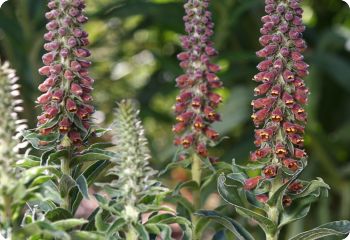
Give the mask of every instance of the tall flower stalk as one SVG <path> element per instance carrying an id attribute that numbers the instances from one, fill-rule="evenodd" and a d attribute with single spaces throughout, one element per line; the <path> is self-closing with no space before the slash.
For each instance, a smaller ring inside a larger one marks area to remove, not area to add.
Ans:
<path id="1" fill-rule="evenodd" d="M 108 175 L 117 178 L 111 182 L 102 185 L 111 198 L 107 200 L 102 195 L 96 195 L 97 200 L 100 202 L 101 211 L 96 215 L 96 227 L 101 231 L 105 232 L 107 238 L 111 238 L 120 237 L 127 240 L 145 239 L 145 233 L 159 235 L 164 239 L 168 239 L 172 231 L 168 225 L 172 223 L 178 223 L 186 229 L 189 224 L 187 220 L 174 215 L 173 210 L 160 206 L 169 190 L 161 186 L 160 182 L 154 179 L 158 172 L 149 166 L 149 161 L 151 157 L 146 137 L 144 135 L 145 131 L 139 118 L 139 111 L 132 100 L 123 100 L 118 106 L 115 112 L 115 120 L 111 127 L 113 134 L 113 141 L 117 155 L 117 157 L 110 159 L 114 166 L 108 170 Z M 111 215 L 106 222 L 102 222 L 103 210 L 107 211 Z M 150 214 L 149 220 L 145 220 L 145 214 Z M 165 210 L 169 213 L 160 213 L 161 210 Z M 185 230 L 186 239 L 190 239 L 188 235 Z M 112 228 L 108 226 L 116 226 Z"/>
<path id="2" fill-rule="evenodd" d="M 312 202 L 316 201 L 319 196 L 326 195 L 329 187 L 321 178 L 311 181 L 302 181 L 299 177 L 307 163 L 304 147 L 304 129 L 308 118 L 304 108 L 306 104 L 309 91 L 303 80 L 308 74 L 308 66 L 304 61 L 302 53 L 306 48 L 306 44 L 302 37 L 305 27 L 302 22 L 302 15 L 303 11 L 300 5 L 301 0 L 265 0 L 265 10 L 267 15 L 262 17 L 263 27 L 260 29 L 262 36 L 259 40 L 263 48 L 257 52 L 257 56 L 264 58 L 257 67 L 260 72 L 252 79 L 260 84 L 254 90 L 257 97 L 252 103 L 254 112 L 252 118 L 256 128 L 254 142 L 258 149 L 250 154 L 250 163 L 246 166 L 240 166 L 233 162 L 233 173 L 227 175 L 223 174 L 218 178 L 218 190 L 223 199 L 234 206 L 238 214 L 256 221 L 263 230 L 267 240 L 275 240 L 279 239 L 281 229 L 286 225 L 305 217 L 309 211 Z M 350 225 L 348 221 L 339 221 L 328 223 L 307 232 L 302 233 L 292 238 L 294 240 L 311 239 L 315 236 L 342 235 L 348 233 Z M 232 233 L 240 239 L 254 239 L 254 237 L 238 223 L 233 220 L 214 212 L 202 211 L 199 214 L 213 219 L 229 228 Z M 259 172 L 258 176 L 248 176 L 252 171 Z"/>
<path id="3" fill-rule="evenodd" d="M 48 42 L 43 46 L 48 52 L 42 56 L 42 61 L 46 65 L 39 69 L 39 73 L 46 77 L 45 81 L 39 86 L 39 90 L 44 93 L 37 99 L 37 103 L 41 106 L 43 113 L 38 118 L 38 129 L 42 136 L 52 135 L 59 136 L 56 140 L 58 148 L 65 147 L 74 147 L 79 146 L 85 141 L 90 128 L 90 115 L 94 112 L 94 108 L 90 105 L 92 99 L 91 95 L 92 89 L 93 79 L 89 77 L 88 67 L 92 64 L 85 59 L 90 56 L 90 52 L 85 48 L 89 43 L 88 38 L 88 34 L 82 29 L 82 25 L 87 22 L 87 18 L 84 14 L 85 5 L 84 0 L 52 0 L 47 4 L 50 10 L 44 15 L 49 21 L 46 26 L 48 32 L 44 35 L 44 39 Z M 44 145 L 48 143 L 44 141 L 40 143 Z"/>
<path id="4" fill-rule="evenodd" d="M 18 133 L 26 128 L 25 121 L 18 118 L 18 112 L 22 111 L 21 102 L 18 98 L 20 94 L 18 89 L 20 85 L 16 84 L 18 79 L 15 74 L 15 71 L 9 68 L 9 63 L 5 61 L 4 65 L 0 63 L 0 110 L 2 114 L 0 121 L 0 236 L 10 239 L 12 230 L 18 228 L 20 223 L 19 213 L 14 206 L 17 200 L 16 192 L 18 187 L 24 187 L 19 184 L 19 179 L 21 174 L 15 166 L 17 162 L 23 157 L 19 152 L 19 150 L 27 146 L 26 142 L 21 143 L 20 134 Z"/>
<path id="5" fill-rule="evenodd" d="M 213 43 L 210 39 L 214 33 L 213 28 L 212 15 L 208 8 L 210 0 L 187 0 L 184 6 L 186 13 L 184 17 L 186 35 L 181 37 L 181 40 L 184 51 L 177 56 L 180 61 L 180 66 L 184 69 L 185 73 L 176 79 L 177 85 L 180 89 L 180 93 L 176 99 L 175 109 L 177 124 L 173 126 L 173 131 L 177 136 L 174 143 L 181 148 L 181 156 L 187 158 L 191 158 L 192 174 L 192 180 L 200 186 L 202 181 L 202 164 L 208 160 L 208 146 L 215 144 L 220 135 L 210 126 L 215 122 L 220 120 L 220 115 L 215 111 L 222 100 L 221 96 L 214 91 L 221 87 L 222 83 L 216 74 L 220 69 L 218 65 L 212 63 L 211 58 L 216 56 L 217 52 L 214 48 Z M 200 194 L 198 190 L 194 192 L 194 201 L 195 209 L 200 209 Z M 197 217 L 193 215 L 193 227 L 195 228 L 197 221 Z M 194 239 L 198 239 L 200 237 L 193 235 Z"/>
<path id="6" fill-rule="evenodd" d="M 302 182 L 296 179 L 298 174 L 306 164 L 306 154 L 303 148 L 304 144 L 304 133 L 307 117 L 304 107 L 307 102 L 309 91 L 302 79 L 308 75 L 308 66 L 304 61 L 302 53 L 307 47 L 301 35 L 305 28 L 302 22 L 302 15 L 303 11 L 300 5 L 300 0 L 282 1 L 276 1 L 266 0 L 265 10 L 268 15 L 262 17 L 263 26 L 260 30 L 263 36 L 258 40 L 264 48 L 257 52 L 257 56 L 265 58 L 257 67 L 260 72 L 252 78 L 260 84 L 254 91 L 258 98 L 252 102 L 254 112 L 252 118 L 257 128 L 255 132 L 255 145 L 259 148 L 251 154 L 251 161 L 263 162 L 264 166 L 261 177 L 256 177 L 246 180 L 245 188 L 249 190 L 254 189 L 260 181 L 269 181 L 269 192 L 258 196 L 259 201 L 264 202 L 271 198 L 280 187 L 288 183 L 288 187 L 282 199 L 284 207 L 289 207 L 292 203 L 292 195 L 303 191 L 304 186 Z M 277 224 L 280 218 L 280 213 L 276 206 L 269 206 L 268 218 Z M 277 239 L 278 231 L 272 236 L 267 236 L 268 239 Z"/>
<path id="7" fill-rule="evenodd" d="M 88 67 L 92 64 L 86 58 L 90 56 L 90 51 L 85 48 L 89 44 L 88 33 L 82 29 L 83 24 L 87 22 L 87 18 L 84 14 L 85 4 L 85 0 L 49 0 L 48 5 L 49 10 L 45 15 L 49 22 L 45 25 L 48 32 L 43 37 L 48 42 L 44 44 L 44 48 L 47 52 L 42 56 L 42 60 L 45 66 L 39 68 L 39 74 L 47 78 L 40 84 L 38 88 L 43 94 L 36 99 L 42 110 L 42 114 L 38 117 L 37 136 L 31 133 L 24 135 L 32 144 L 36 148 L 44 150 L 50 150 L 55 149 L 63 152 L 60 156 L 62 176 L 60 180 L 60 185 L 69 183 L 74 184 L 73 173 L 73 164 L 72 159 L 77 155 L 87 141 L 91 133 L 91 115 L 94 111 L 94 107 L 91 104 L 92 98 L 91 94 L 94 80 L 89 75 Z M 60 187 L 67 190 L 61 191 L 61 195 L 65 200 L 59 205 L 68 210 L 72 208 L 71 204 L 69 191 L 72 186 Z"/>

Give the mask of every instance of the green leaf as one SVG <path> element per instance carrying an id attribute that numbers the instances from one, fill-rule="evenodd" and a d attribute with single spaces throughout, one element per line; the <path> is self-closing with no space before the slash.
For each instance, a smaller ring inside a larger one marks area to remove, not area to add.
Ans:
<path id="1" fill-rule="evenodd" d="M 87 168 L 83 173 L 84 176 L 87 181 L 88 186 L 89 186 L 94 183 L 95 180 L 103 171 L 110 163 L 110 162 L 106 160 L 107 161 L 99 161 L 95 163 L 88 167 Z M 79 195 L 79 190 L 77 189 L 73 189 L 71 195 L 72 203 L 73 201 L 72 208 L 73 210 L 71 211 L 75 212 L 78 208 L 82 199 L 82 197 L 83 196 Z"/>
<path id="2" fill-rule="evenodd" d="M 177 195 L 173 196 L 173 195 L 167 198 L 166 197 L 166 202 L 175 203 L 173 204 L 178 204 L 185 208 L 188 213 L 190 214 L 194 212 L 194 208 L 192 204 L 187 199 L 180 195 Z"/>
<path id="3" fill-rule="evenodd" d="M 110 160 L 113 155 L 115 155 L 114 153 L 109 151 L 96 149 L 92 149 L 94 150 L 90 150 L 90 151 L 80 155 L 73 157 L 71 163 L 71 167 L 74 166 L 75 166 L 81 163 L 90 162 L 95 162 L 103 160 Z"/>
<path id="4" fill-rule="evenodd" d="M 235 186 L 230 186 L 225 184 L 226 178 L 223 174 L 219 176 L 218 183 L 218 191 L 221 196 L 225 201 L 234 206 L 235 206 L 237 213 L 245 217 L 254 219 L 264 231 L 265 232 L 269 233 L 273 233 L 277 230 L 277 226 L 271 220 L 264 216 L 258 213 L 255 213 L 260 209 L 257 209 L 252 206 L 250 207 L 254 210 L 247 209 L 249 208 L 242 207 L 243 205 L 242 197 Z"/>
<path id="5" fill-rule="evenodd" d="M 194 181 L 190 180 L 190 181 L 183 182 L 178 184 L 174 189 L 172 194 L 175 195 L 176 195 L 180 194 L 180 190 L 184 188 L 187 188 L 195 190 L 199 188 L 198 183 Z"/>
<path id="6" fill-rule="evenodd" d="M 316 179 L 318 180 L 313 180 L 305 187 L 303 191 L 297 194 L 293 195 L 292 195 L 294 199 L 298 198 L 302 198 L 308 196 L 313 193 L 319 191 L 320 188 L 330 189 L 329 185 L 324 182 L 323 179 L 319 178 Z"/>
<path id="7" fill-rule="evenodd" d="M 49 211 L 45 214 L 45 218 L 50 221 L 53 222 L 65 219 L 68 219 L 73 217 L 71 213 L 65 209 L 61 208 L 57 208 L 50 211 Z"/>
<path id="8" fill-rule="evenodd" d="M 82 175 L 81 175 L 77 178 L 76 182 L 79 190 L 84 197 L 85 199 L 89 199 L 88 187 L 87 182 L 84 176 Z"/>
<path id="9" fill-rule="evenodd" d="M 350 233 L 350 221 L 346 220 L 341 220 L 343 221 L 338 221 L 327 223 L 311 230 L 301 233 L 294 237 L 289 240 L 311 240 L 318 239 L 329 236 L 341 236 L 346 237 L 344 236 Z"/>
<path id="10" fill-rule="evenodd" d="M 104 235 L 100 233 L 96 232 L 86 231 L 74 231 L 70 233 L 72 240 L 104 240 L 106 239 Z"/>
<path id="11" fill-rule="evenodd" d="M 95 219 L 95 223 L 96 229 L 100 232 L 106 232 L 108 230 L 109 226 L 109 224 L 107 224 L 104 220 L 104 216 L 103 211 L 101 208 L 97 214 L 96 213 Z"/>
<path id="12" fill-rule="evenodd" d="M 172 230 L 170 226 L 165 224 L 157 224 L 158 227 L 161 231 L 161 239 L 170 239 L 168 240 L 172 239 L 171 234 L 172 234 Z"/>
<path id="13" fill-rule="evenodd" d="M 78 219 L 72 218 L 70 219 L 66 219 L 57 221 L 53 223 L 53 226 L 58 229 L 67 231 L 68 230 L 75 228 L 84 224 L 88 222 L 87 220 L 83 219 Z"/>
<path id="14" fill-rule="evenodd" d="M 58 133 L 54 133 L 44 136 L 41 135 L 32 130 L 24 130 L 22 136 L 23 134 L 23 138 L 29 142 L 35 148 L 39 150 L 48 150 L 52 149 L 56 147 L 56 143 L 58 140 L 60 136 L 61 135 L 57 132 Z"/>
<path id="15" fill-rule="evenodd" d="M 30 183 L 30 187 L 32 187 L 39 186 L 52 179 L 54 177 L 50 176 L 40 176 L 36 178 L 35 178 L 31 184 Z"/>
<path id="16" fill-rule="evenodd" d="M 22 160 L 17 161 L 16 166 L 23 168 L 27 168 L 26 169 L 34 167 L 40 166 L 40 158 L 37 158 L 39 157 L 29 155 L 24 159 L 20 159 Z"/>
<path id="17" fill-rule="evenodd" d="M 76 186 L 76 184 L 75 180 L 71 177 L 65 174 L 63 174 L 61 178 L 59 183 L 59 187 L 60 193 L 63 198 L 67 196 L 72 188 Z"/>
<path id="18" fill-rule="evenodd" d="M 110 235 L 114 234 L 115 232 L 119 232 L 126 224 L 127 223 L 125 219 L 124 218 L 120 218 L 118 219 L 117 219 L 111 224 L 107 230 L 107 234 Z"/>
<path id="19" fill-rule="evenodd" d="M 150 240 L 149 235 L 144 225 L 140 224 L 141 223 L 136 223 L 135 225 L 135 229 L 137 233 L 139 238 L 137 239 L 144 240 Z"/>
<path id="20" fill-rule="evenodd" d="M 208 218 L 222 225 L 227 229 L 233 233 L 238 239 L 239 240 L 254 240 L 253 236 L 242 226 L 237 222 L 232 219 L 229 218 L 214 211 L 210 211 L 202 210 L 195 213 L 197 215 L 206 218 Z"/>

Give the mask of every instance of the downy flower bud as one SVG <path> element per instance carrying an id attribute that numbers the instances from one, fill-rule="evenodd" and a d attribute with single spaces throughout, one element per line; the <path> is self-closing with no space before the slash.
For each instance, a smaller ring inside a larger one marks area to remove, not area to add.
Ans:
<path id="1" fill-rule="evenodd" d="M 11 204 L 19 199 L 13 199 L 14 193 L 17 189 L 14 188 L 18 187 L 18 180 L 19 174 L 15 172 L 15 165 L 18 160 L 21 160 L 23 156 L 18 152 L 27 146 L 27 142 L 22 142 L 20 138 L 21 132 L 27 128 L 26 121 L 19 119 L 18 114 L 22 109 L 21 105 L 22 101 L 18 99 L 20 86 L 16 83 L 18 79 L 16 76 L 15 71 L 9 68 L 9 62 L 1 63 L 0 61 L 0 109 L 1 113 L 0 124 L 0 195 L 2 207 L 0 210 L 1 216 L 5 216 L 1 213 L 5 212 L 12 207 L 15 208 Z M 12 223 L 7 221 L 12 219 L 3 218 L 0 222 L 0 233 L 6 233 L 7 229 L 13 227 Z M 2 201 L 5 197 L 9 199 L 9 203 Z M 11 217 L 15 216 L 13 213 Z"/>

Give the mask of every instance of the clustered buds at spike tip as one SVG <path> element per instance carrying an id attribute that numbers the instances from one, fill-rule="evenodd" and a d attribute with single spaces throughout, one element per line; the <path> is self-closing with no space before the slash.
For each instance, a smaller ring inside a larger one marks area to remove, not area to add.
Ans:
<path id="1" fill-rule="evenodd" d="M 18 181 L 16 178 L 14 165 L 21 157 L 19 150 L 24 148 L 29 144 L 26 142 L 21 142 L 21 132 L 27 128 L 26 121 L 18 119 L 18 113 L 22 111 L 21 105 L 22 101 L 16 98 L 21 94 L 18 89 L 20 85 L 16 84 L 18 79 L 16 76 L 15 71 L 9 68 L 9 63 L 5 61 L 4 65 L 0 63 L 0 111 L 2 115 L 0 119 L 0 196 L 3 196 L 7 194 L 6 189 L 10 189 L 12 187 L 17 185 L 11 183 Z M 1 204 L 1 198 L 0 200 L 0 206 Z"/>
<path id="2" fill-rule="evenodd" d="M 260 84 L 255 89 L 255 95 L 259 97 L 251 102 L 254 112 L 252 116 L 255 126 L 258 128 L 255 132 L 255 144 L 259 149 L 251 153 L 250 157 L 251 161 L 263 161 L 266 165 L 262 172 L 262 179 L 272 179 L 278 174 L 283 174 L 281 169 L 286 169 L 294 174 L 303 166 L 302 162 L 306 157 L 303 147 L 304 140 L 303 135 L 307 117 L 303 107 L 307 103 L 307 99 L 309 92 L 302 79 L 308 75 L 308 65 L 304 62 L 302 53 L 306 48 L 306 44 L 302 37 L 305 27 L 302 22 L 302 15 L 303 11 L 300 5 L 301 0 L 290 0 L 286 1 L 282 0 L 265 0 L 266 5 L 265 8 L 267 15 L 262 18 L 263 26 L 260 30 L 262 35 L 259 40 L 263 48 L 257 52 L 257 56 L 265 59 L 256 67 L 260 72 L 254 76 L 253 80 Z M 299 191 L 302 186 L 293 182 L 289 189 L 291 191 Z M 289 207 L 291 198 L 286 195 L 283 201 Z M 248 182 L 246 189 L 251 189 L 252 183 Z M 265 200 L 260 195 L 259 199 Z M 266 163 L 266 159 L 271 160 Z M 254 186 L 258 185 L 254 181 Z"/>
<path id="3" fill-rule="evenodd" d="M 210 59 L 217 54 L 210 39 L 213 34 L 213 25 L 211 13 L 208 9 L 210 0 L 188 0 L 185 6 L 186 16 L 184 16 L 186 36 L 182 36 L 181 40 L 184 51 L 177 56 L 180 61 L 180 66 L 184 69 L 185 73 L 176 79 L 177 85 L 181 90 L 179 95 L 176 99 L 175 112 L 177 116 L 176 119 L 178 123 L 173 126 L 173 131 L 177 136 L 175 140 L 175 144 L 181 146 L 186 150 L 191 149 L 195 151 L 199 156 L 204 157 L 208 156 L 207 146 L 209 142 L 214 142 L 218 140 L 219 134 L 211 128 L 211 124 L 221 119 L 216 109 L 222 100 L 221 96 L 213 91 L 223 85 L 216 74 L 221 68 L 217 65 L 211 63 Z"/>
<path id="4" fill-rule="evenodd" d="M 81 145 L 90 128 L 90 116 L 94 112 L 94 108 L 91 104 L 92 99 L 91 94 L 94 80 L 89 75 L 88 69 L 91 64 L 91 62 L 84 59 L 90 56 L 90 52 L 85 47 L 89 44 L 88 35 L 81 27 L 88 20 L 84 13 L 85 4 L 84 0 L 50 0 L 48 4 L 50 11 L 44 15 L 49 21 L 46 26 L 48 32 L 44 35 L 44 39 L 49 42 L 44 44 L 44 49 L 49 52 L 43 55 L 42 60 L 45 65 L 39 69 L 39 74 L 46 76 L 46 80 L 38 87 L 43 94 L 37 99 L 37 103 L 42 107 L 43 113 L 38 118 L 38 128 L 41 135 L 47 135 L 53 133 L 61 133 L 61 139 L 67 137 L 73 145 Z"/>
<path id="5" fill-rule="evenodd" d="M 134 101 L 128 100 L 124 100 L 118 104 L 115 114 L 115 120 L 111 127 L 113 134 L 113 143 L 115 144 L 118 157 L 110 160 L 116 165 L 111 169 L 109 170 L 110 174 L 117 176 L 118 180 L 108 184 L 109 188 L 114 190 L 110 193 L 112 198 L 117 198 L 119 203 L 125 207 L 123 215 L 129 220 L 136 221 L 139 216 L 136 212 L 139 211 L 136 204 L 145 196 L 158 196 L 166 191 L 166 189 L 160 186 L 159 182 L 152 178 L 158 173 L 149 166 L 150 155 L 150 151 L 148 147 L 148 142 L 144 134 L 145 131 L 139 118 L 139 112 Z"/>

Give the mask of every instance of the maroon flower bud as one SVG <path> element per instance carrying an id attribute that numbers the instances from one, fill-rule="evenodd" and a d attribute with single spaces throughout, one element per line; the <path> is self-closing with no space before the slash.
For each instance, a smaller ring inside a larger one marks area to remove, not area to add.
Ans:
<path id="1" fill-rule="evenodd" d="M 67 111 L 72 112 L 74 112 L 74 114 L 77 110 L 77 106 L 76 104 L 72 99 L 68 98 L 66 102 L 66 107 Z"/>
<path id="2" fill-rule="evenodd" d="M 269 83 L 264 83 L 262 84 L 261 84 L 257 87 L 254 89 L 255 95 L 262 95 L 266 93 L 267 93 L 271 86 L 271 84 Z"/>
<path id="3" fill-rule="evenodd" d="M 45 115 L 45 116 L 47 119 L 51 119 L 55 117 L 58 113 L 59 111 L 58 107 L 54 106 L 50 107 L 46 110 Z"/>
<path id="4" fill-rule="evenodd" d="M 71 123 L 67 117 L 64 117 L 59 123 L 59 128 L 60 132 L 64 134 L 68 132 L 69 131 L 71 127 Z"/>
<path id="5" fill-rule="evenodd" d="M 83 94 L 83 91 L 79 84 L 73 83 L 72 82 L 71 89 L 70 87 L 72 93 L 79 96 Z"/>
<path id="6" fill-rule="evenodd" d="M 275 98 L 271 97 L 267 97 L 265 98 L 260 98 L 252 101 L 251 105 L 252 105 L 254 109 L 268 108 L 272 105 L 275 100 Z"/>
<path id="7" fill-rule="evenodd" d="M 38 97 L 37 102 L 40 104 L 44 104 L 48 103 L 51 99 L 52 97 L 52 93 L 48 92 Z"/>
<path id="8" fill-rule="evenodd" d="M 260 194 L 262 195 L 257 195 L 256 198 L 259 202 L 264 203 L 266 203 L 269 199 L 267 195 L 265 194 Z"/>
<path id="9" fill-rule="evenodd" d="M 255 125 L 257 126 L 261 124 L 266 118 L 269 112 L 269 110 L 265 108 L 263 109 L 262 109 L 254 113 L 251 117 L 253 120 Z"/>
<path id="10" fill-rule="evenodd" d="M 49 53 L 47 53 L 43 55 L 42 60 L 45 65 L 49 65 L 53 62 L 55 58 L 55 54 L 51 52 Z"/>
<path id="11" fill-rule="evenodd" d="M 267 60 L 263 61 L 257 66 L 258 70 L 263 71 L 267 71 L 272 65 L 272 60 Z"/>
<path id="12" fill-rule="evenodd" d="M 295 181 L 288 186 L 288 190 L 292 192 L 300 192 L 303 188 L 303 184 L 299 181 Z"/>
<path id="13" fill-rule="evenodd" d="M 286 148 L 285 147 L 282 143 L 278 143 L 277 145 L 276 143 L 275 150 L 275 154 L 280 158 L 284 158 L 286 156 L 287 152 Z"/>
<path id="14" fill-rule="evenodd" d="M 77 50 L 73 53 L 78 57 L 80 58 L 89 57 L 91 55 L 90 51 L 86 49 L 81 48 L 79 49 L 75 49 Z"/>
<path id="15" fill-rule="evenodd" d="M 81 107 L 77 110 L 77 113 L 76 113 L 79 118 L 83 120 L 87 120 L 89 116 L 89 113 L 88 112 L 85 108 Z"/>
<path id="16" fill-rule="evenodd" d="M 261 179 L 261 176 L 257 176 L 255 177 L 246 179 L 244 185 L 244 189 L 247 190 L 252 190 L 256 188 L 258 184 Z"/>
<path id="17" fill-rule="evenodd" d="M 197 116 L 194 121 L 194 124 L 193 125 L 195 129 L 200 131 L 201 130 L 205 127 L 205 124 L 203 120 L 200 116 Z"/>
<path id="18" fill-rule="evenodd" d="M 295 172 L 296 171 L 299 169 L 298 161 L 295 160 L 290 158 L 285 159 L 283 161 L 283 165 L 290 170 Z"/>
<path id="19" fill-rule="evenodd" d="M 68 133 L 68 135 L 70 139 L 73 143 L 73 144 L 78 145 L 80 145 L 82 143 L 82 139 L 80 133 L 76 131 L 72 131 Z"/>
<path id="20" fill-rule="evenodd" d="M 75 72 L 79 72 L 81 70 L 81 66 L 79 62 L 77 61 L 72 61 L 70 65 L 71 70 Z"/>
<path id="21" fill-rule="evenodd" d="M 286 196 L 283 196 L 282 202 L 284 207 L 288 207 L 292 204 L 292 200 L 290 196 L 284 195 Z"/>
<path id="22" fill-rule="evenodd" d="M 194 140 L 192 135 L 188 135 L 184 137 L 181 142 L 182 146 L 186 149 L 190 147 L 193 143 L 193 139 Z"/>
<path id="23" fill-rule="evenodd" d="M 277 174 L 277 167 L 274 165 L 269 165 L 271 166 L 267 166 L 263 171 L 264 174 L 266 178 L 272 178 L 276 176 Z"/>
<path id="24" fill-rule="evenodd" d="M 40 135 L 45 136 L 46 136 L 53 132 L 53 128 L 48 128 L 44 129 L 40 129 L 39 131 Z"/>
<path id="25" fill-rule="evenodd" d="M 273 110 L 272 113 L 271 117 L 272 121 L 277 122 L 281 122 L 283 119 L 283 113 L 281 109 L 282 108 L 277 108 Z"/>
<path id="26" fill-rule="evenodd" d="M 181 114 L 176 117 L 176 120 L 180 122 L 187 122 L 191 120 L 194 116 L 194 112 L 188 111 L 190 112 L 186 112 Z"/>
<path id="27" fill-rule="evenodd" d="M 201 156 L 203 157 L 207 157 L 208 155 L 208 151 L 206 145 L 203 143 L 199 143 L 201 144 L 198 144 L 196 148 L 196 152 Z"/>
<path id="28" fill-rule="evenodd" d="M 205 131 L 206 136 L 210 139 L 213 140 L 217 140 L 219 136 L 219 134 L 214 130 L 210 128 L 206 128 Z"/>
<path id="29" fill-rule="evenodd" d="M 55 91 L 52 96 L 52 100 L 57 102 L 61 102 L 64 94 L 64 91 L 61 89 L 59 89 Z"/>
<path id="30" fill-rule="evenodd" d="M 180 61 L 184 61 L 189 59 L 190 55 L 189 52 L 183 52 L 179 54 L 178 53 L 177 57 Z"/>
<path id="31" fill-rule="evenodd" d="M 271 149 L 270 147 L 266 147 L 255 151 L 250 154 L 250 160 L 252 161 L 256 161 L 266 157 L 271 153 Z"/>

